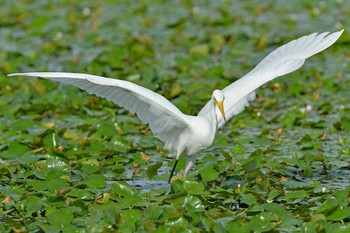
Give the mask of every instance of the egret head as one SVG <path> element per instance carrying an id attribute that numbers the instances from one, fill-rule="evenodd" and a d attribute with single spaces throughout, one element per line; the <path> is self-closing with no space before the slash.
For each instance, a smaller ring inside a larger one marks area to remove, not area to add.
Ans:
<path id="1" fill-rule="evenodd" d="M 225 98 L 223 92 L 220 90 L 214 90 L 212 97 L 219 109 L 225 121 L 226 121 L 225 113 L 224 108 L 224 102 Z"/>

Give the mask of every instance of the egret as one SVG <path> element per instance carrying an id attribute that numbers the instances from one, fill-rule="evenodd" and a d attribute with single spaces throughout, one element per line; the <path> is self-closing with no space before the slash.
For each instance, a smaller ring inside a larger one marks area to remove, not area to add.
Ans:
<path id="1" fill-rule="evenodd" d="M 194 164 L 199 152 L 212 145 L 217 131 L 229 120 L 234 116 L 242 112 L 249 102 L 255 99 L 256 89 L 268 82 L 278 77 L 292 72 L 300 68 L 309 57 L 324 50 L 337 41 L 344 30 L 332 33 L 327 32 L 321 33 L 315 33 L 301 37 L 278 48 L 265 57 L 256 67 L 243 77 L 221 90 L 214 90 L 211 98 L 196 116 L 187 115 L 183 113 L 166 98 L 146 88 L 127 81 L 107 78 L 88 74 L 59 72 L 34 72 L 9 74 L 9 76 L 33 76 L 73 85 L 90 93 L 107 99 L 137 115 L 143 123 L 148 124 L 155 136 L 165 143 L 164 147 L 177 157 L 169 178 L 170 183 L 178 161 L 181 155 L 186 155 L 187 159 L 183 174 L 186 176 Z"/>

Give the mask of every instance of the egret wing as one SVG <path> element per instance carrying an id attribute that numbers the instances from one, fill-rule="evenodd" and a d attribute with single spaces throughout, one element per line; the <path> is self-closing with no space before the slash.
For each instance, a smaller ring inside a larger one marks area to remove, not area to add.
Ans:
<path id="1" fill-rule="evenodd" d="M 107 78 L 93 75 L 76 73 L 52 72 L 33 72 L 29 73 L 21 73 L 11 74 L 8 76 L 28 76 L 39 77 L 73 85 L 92 94 L 105 98 L 123 107 L 133 113 L 136 113 L 137 115 L 143 123 L 148 124 L 155 136 L 166 143 L 175 141 L 178 135 L 173 132 L 178 132 L 187 127 L 188 123 L 186 116 L 168 100 L 162 96 L 148 89 L 127 81 Z"/>
<path id="2" fill-rule="evenodd" d="M 272 52 L 266 57 L 251 71 L 243 77 L 222 90 L 224 94 L 225 98 L 224 104 L 225 114 L 227 120 L 238 114 L 244 110 L 245 106 L 248 106 L 248 102 L 255 99 L 255 93 L 256 89 L 268 82 L 276 78 L 294 71 L 300 68 L 304 63 L 307 58 L 326 49 L 338 40 L 343 31 L 343 30 L 329 34 L 328 32 L 318 34 L 317 32 L 292 41 L 278 48 Z M 216 111 L 218 122 L 218 127 L 222 127 L 226 123 L 218 109 Z M 201 110 L 198 115 L 205 115 L 209 113 L 212 99 Z"/>

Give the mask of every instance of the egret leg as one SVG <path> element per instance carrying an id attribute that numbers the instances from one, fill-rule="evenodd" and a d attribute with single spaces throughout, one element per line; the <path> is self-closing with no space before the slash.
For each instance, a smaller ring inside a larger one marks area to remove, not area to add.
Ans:
<path id="1" fill-rule="evenodd" d="M 196 158 L 196 156 L 189 156 L 187 159 L 184 171 L 184 176 L 187 176 L 188 173 L 193 166 L 195 162 Z"/>
<path id="2" fill-rule="evenodd" d="M 170 185 L 171 181 L 171 180 L 173 176 L 174 172 L 178 162 L 178 159 L 176 159 L 175 163 L 171 171 L 170 177 L 169 177 L 168 182 Z"/>

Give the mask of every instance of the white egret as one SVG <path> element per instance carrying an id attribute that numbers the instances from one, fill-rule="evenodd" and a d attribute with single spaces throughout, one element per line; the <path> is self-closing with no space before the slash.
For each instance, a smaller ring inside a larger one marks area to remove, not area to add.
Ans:
<path id="1" fill-rule="evenodd" d="M 256 89 L 268 82 L 280 76 L 287 74 L 296 70 L 302 66 L 307 58 L 326 49 L 336 42 L 344 30 L 332 33 L 314 33 L 292 41 L 278 48 L 272 52 L 266 57 L 251 71 L 243 77 L 222 90 L 215 90 L 210 100 L 202 109 L 197 116 L 192 116 L 184 114 L 168 100 L 162 96 L 150 90 L 133 83 L 126 81 L 107 78 L 88 74 L 57 72 L 41 72 L 19 73 L 11 74 L 8 76 L 32 76 L 39 77 L 73 85 L 92 94 L 105 98 L 125 108 L 131 112 L 136 113 L 143 123 L 148 124 L 155 136 L 165 143 L 165 148 L 176 155 L 176 160 L 169 178 L 169 183 L 173 175 L 179 157 L 183 154 L 187 156 L 184 174 L 186 176 L 194 164 L 197 156 L 200 151 L 212 145 L 217 131 L 225 122 L 241 112 L 247 106 L 249 101 L 255 100 L 255 93 Z"/>

